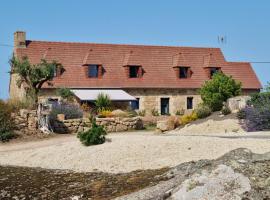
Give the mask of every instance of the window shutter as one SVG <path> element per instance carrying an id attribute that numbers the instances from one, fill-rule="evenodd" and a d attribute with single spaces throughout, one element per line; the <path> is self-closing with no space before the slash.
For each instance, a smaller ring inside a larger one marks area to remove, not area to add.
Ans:
<path id="1" fill-rule="evenodd" d="M 187 70 L 187 78 L 191 78 L 192 72 L 190 67 L 188 67 Z"/>
<path id="2" fill-rule="evenodd" d="M 141 66 L 139 66 L 138 71 L 138 78 L 141 78 L 143 74 L 143 71 Z"/>
<path id="3" fill-rule="evenodd" d="M 98 78 L 102 78 L 103 72 L 103 68 L 100 64 L 98 67 Z"/>

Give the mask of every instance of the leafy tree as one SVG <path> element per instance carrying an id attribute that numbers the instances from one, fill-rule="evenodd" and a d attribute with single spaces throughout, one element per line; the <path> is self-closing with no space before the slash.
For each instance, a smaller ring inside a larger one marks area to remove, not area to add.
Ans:
<path id="1" fill-rule="evenodd" d="M 265 92 L 266 92 L 270 93 L 270 82 L 268 82 L 265 88 Z"/>
<path id="2" fill-rule="evenodd" d="M 223 103 L 224 102 L 229 98 L 235 96 L 240 95 L 241 91 L 241 83 L 236 81 L 230 76 L 228 76 L 222 73 L 219 72 L 214 74 L 211 80 L 205 82 L 205 83 L 200 90 L 201 97 L 205 104 L 209 106 L 212 110 L 213 111 L 218 111 L 222 109 Z"/>
<path id="3" fill-rule="evenodd" d="M 27 95 L 30 95 L 35 100 L 36 104 L 38 99 L 38 94 L 44 83 L 45 83 L 52 80 L 54 76 L 55 72 L 57 68 L 61 69 L 62 68 L 61 64 L 60 64 L 55 61 L 49 62 L 44 59 L 41 59 L 40 63 L 36 64 L 31 64 L 28 58 L 24 57 L 20 59 L 14 56 L 10 59 L 11 70 L 12 68 L 11 73 L 18 74 L 19 78 L 17 82 L 17 85 L 21 88 L 22 84 L 26 84 L 26 89 Z"/>

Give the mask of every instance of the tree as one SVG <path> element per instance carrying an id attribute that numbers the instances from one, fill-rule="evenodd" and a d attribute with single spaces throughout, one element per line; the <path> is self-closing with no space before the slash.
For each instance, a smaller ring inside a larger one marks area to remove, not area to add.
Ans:
<path id="1" fill-rule="evenodd" d="M 11 70 L 11 74 L 18 74 L 19 78 L 17 82 L 17 85 L 21 88 L 22 84 L 26 84 L 25 90 L 26 88 L 27 95 L 29 95 L 35 100 L 36 104 L 38 100 L 38 94 L 44 83 L 45 83 L 52 80 L 54 76 L 56 69 L 62 69 L 62 65 L 58 63 L 55 61 L 49 62 L 44 59 L 41 59 L 40 63 L 36 64 L 31 64 L 28 58 L 24 57 L 21 59 L 18 58 L 14 56 L 10 59 Z"/>
<path id="2" fill-rule="evenodd" d="M 228 76 L 220 72 L 214 74 L 211 80 L 205 82 L 205 83 L 200 90 L 201 97 L 204 103 L 209 106 L 212 110 L 213 111 L 218 111 L 222 109 L 223 103 L 224 102 L 229 98 L 235 96 L 240 95 L 241 91 L 241 83 L 236 81 L 230 76 Z"/>

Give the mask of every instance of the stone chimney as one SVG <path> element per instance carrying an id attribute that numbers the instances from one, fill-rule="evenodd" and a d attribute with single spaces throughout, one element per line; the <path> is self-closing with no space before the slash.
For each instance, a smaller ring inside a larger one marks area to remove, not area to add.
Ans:
<path id="1" fill-rule="evenodd" d="M 26 48 L 26 32 L 20 31 L 16 31 L 14 34 L 14 48 Z"/>

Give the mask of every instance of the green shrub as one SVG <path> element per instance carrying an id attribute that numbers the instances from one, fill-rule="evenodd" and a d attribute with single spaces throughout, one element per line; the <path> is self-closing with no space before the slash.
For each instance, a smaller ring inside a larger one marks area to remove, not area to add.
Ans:
<path id="1" fill-rule="evenodd" d="M 106 110 L 110 110 L 111 108 L 111 102 L 110 98 L 107 94 L 101 93 L 99 93 L 96 100 L 95 99 L 95 104 L 97 108 L 98 113 L 99 111 L 104 109 Z"/>
<path id="2" fill-rule="evenodd" d="M 151 110 L 152 116 L 159 116 L 160 115 L 158 111 L 159 110 L 153 109 Z"/>
<path id="3" fill-rule="evenodd" d="M 12 131 L 14 127 L 13 122 L 11 115 L 11 109 L 4 101 L 0 100 L 0 141 L 7 141 L 15 136 Z"/>
<path id="4" fill-rule="evenodd" d="M 57 90 L 57 94 L 62 97 L 62 98 L 67 100 L 70 101 L 73 99 L 74 95 L 74 93 L 68 88 L 60 88 L 58 89 Z"/>
<path id="5" fill-rule="evenodd" d="M 184 115 L 185 111 L 184 109 L 179 109 L 181 110 L 177 110 L 175 114 L 175 115 L 180 116 L 180 115 Z"/>
<path id="6" fill-rule="evenodd" d="M 200 104 L 195 110 L 196 114 L 197 114 L 198 118 L 203 119 L 201 118 L 205 118 L 211 115 L 212 111 L 210 107 L 204 104 Z"/>
<path id="7" fill-rule="evenodd" d="M 9 141 L 11 139 L 15 138 L 16 135 L 11 131 L 9 132 L 1 132 L 0 135 L 0 141 L 5 142 Z"/>
<path id="8" fill-rule="evenodd" d="M 180 117 L 180 123 L 181 125 L 185 125 L 189 123 L 198 119 L 198 117 L 196 113 L 197 112 L 191 112 L 193 113 L 186 115 L 182 115 L 184 116 Z"/>
<path id="9" fill-rule="evenodd" d="M 86 146 L 101 144 L 103 144 L 105 141 L 105 135 L 107 134 L 103 126 L 100 126 L 96 124 L 95 120 L 93 120 L 91 129 L 88 129 L 90 130 L 83 132 L 81 132 L 76 136 L 80 139 L 81 143 L 85 145 Z"/>
<path id="10" fill-rule="evenodd" d="M 205 82 L 205 83 L 200 90 L 200 92 L 203 102 L 210 107 L 212 111 L 218 111 L 222 109 L 223 103 L 224 102 L 229 98 L 235 96 L 240 95 L 241 91 L 241 83 L 237 82 L 230 76 L 226 76 L 225 74 L 221 73 L 215 73 L 212 78 L 211 80 Z"/>
<path id="11" fill-rule="evenodd" d="M 139 116 L 145 116 L 146 112 L 145 110 L 139 110 L 138 113 Z"/>
<path id="12" fill-rule="evenodd" d="M 221 112 L 223 115 L 227 115 L 231 113 L 231 111 L 228 107 L 228 106 L 225 105 L 222 109 Z"/>
<path id="13" fill-rule="evenodd" d="M 240 119 L 246 119 L 246 114 L 245 109 L 241 109 L 241 111 L 240 109 L 238 113 L 237 111 L 237 118 Z"/>

